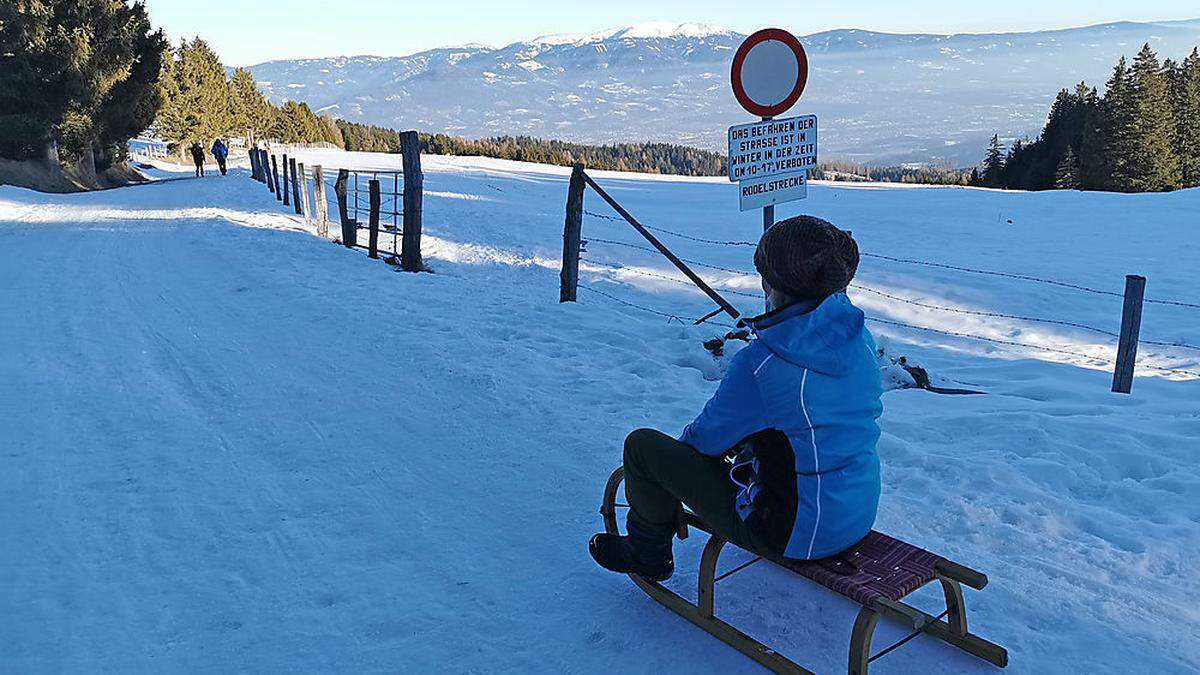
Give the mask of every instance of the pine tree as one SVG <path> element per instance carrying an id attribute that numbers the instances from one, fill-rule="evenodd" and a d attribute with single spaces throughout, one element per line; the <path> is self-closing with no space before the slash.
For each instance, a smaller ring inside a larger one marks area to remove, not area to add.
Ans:
<path id="1" fill-rule="evenodd" d="M 294 101 L 286 101 L 279 109 L 271 129 L 271 137 L 286 143 L 295 143 L 303 140 L 303 129 L 301 125 L 299 105 Z"/>
<path id="2" fill-rule="evenodd" d="M 1087 124 L 1080 154 L 1081 170 L 1085 189 L 1132 191 L 1131 166 L 1131 146 L 1133 139 L 1133 86 L 1126 58 L 1122 56 L 1114 68 L 1113 73 L 1107 83 L 1105 95 L 1099 100 L 1095 113 Z"/>
<path id="3" fill-rule="evenodd" d="M 1200 50 L 1194 48 L 1190 55 L 1175 69 L 1172 91 L 1173 105 L 1176 117 L 1176 148 L 1180 163 L 1180 186 L 1185 187 L 1200 187 Z"/>
<path id="4" fill-rule="evenodd" d="M 1103 154 L 1104 143 L 1101 107 L 1103 99 L 1098 99 L 1096 105 L 1085 118 L 1079 149 L 1077 155 L 1080 170 L 1081 184 L 1081 189 L 1088 190 L 1102 190 L 1106 188 L 1109 175 L 1108 164 Z"/>
<path id="5" fill-rule="evenodd" d="M 1077 190 L 1082 188 L 1082 184 L 1078 159 L 1073 150 L 1068 146 L 1062 159 L 1058 165 L 1055 174 L 1054 187 L 1058 189 L 1064 189 Z"/>
<path id="6" fill-rule="evenodd" d="M 1172 190 L 1180 186 L 1180 163 L 1175 148 L 1176 124 L 1168 82 L 1156 55 L 1147 42 L 1134 59 L 1132 70 L 1132 131 L 1129 147 L 1129 189 L 1136 192 Z"/>
<path id="7" fill-rule="evenodd" d="M 41 0 L 34 0 L 21 4 L 9 2 L 0 3 L 0 50 L 3 66 L 0 70 L 0 156 L 16 159 L 43 157 L 50 146 L 53 127 L 60 121 L 70 105 L 70 98 L 62 88 L 43 86 L 48 82 L 53 82 L 56 74 L 65 70 L 74 51 L 62 31 L 56 30 L 54 12 L 50 4 Z"/>
<path id="8" fill-rule="evenodd" d="M 214 138 L 227 136 L 233 129 L 229 91 L 223 67 L 216 55 L 206 43 L 198 38 L 189 43 L 183 42 L 165 68 L 162 88 L 163 106 L 157 120 L 158 129 L 163 136 L 176 144 L 181 152 L 193 142 L 199 142 L 206 147 Z"/>
<path id="9" fill-rule="evenodd" d="M 20 159 L 45 156 L 52 140 L 57 142 L 60 157 L 89 159 L 97 146 L 111 142 L 102 138 L 108 131 L 97 123 L 104 106 L 153 105 L 153 101 L 140 101 L 141 84 L 126 82 L 132 78 L 153 80 L 157 75 L 152 67 L 135 74 L 140 50 L 151 37 L 151 29 L 142 5 L 108 0 L 10 0 L 0 5 L 0 154 Z"/>
<path id="10" fill-rule="evenodd" d="M 102 170 L 117 160 L 123 160 L 127 152 L 127 140 L 146 130 L 153 122 L 162 100 L 157 83 L 161 75 L 164 53 L 168 46 L 162 31 L 153 31 L 143 5 L 136 4 L 130 7 L 133 38 L 132 50 L 133 60 L 127 77 L 112 88 L 95 112 L 97 168 Z"/>
<path id="11" fill-rule="evenodd" d="M 1005 155 L 1003 146 L 996 133 L 991 140 L 983 166 L 984 170 L 981 177 L 982 185 L 989 187 L 1001 187 L 1003 183 L 1003 175 Z"/>
<path id="12" fill-rule="evenodd" d="M 253 131 L 256 136 L 265 136 L 276 114 L 275 110 L 258 89 L 250 72 L 240 68 L 235 70 L 229 82 L 230 125 L 232 134 L 242 135 L 248 129 Z"/>

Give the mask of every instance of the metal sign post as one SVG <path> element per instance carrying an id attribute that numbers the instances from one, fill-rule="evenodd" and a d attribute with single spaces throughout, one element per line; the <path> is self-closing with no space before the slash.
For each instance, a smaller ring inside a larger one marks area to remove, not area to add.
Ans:
<path id="1" fill-rule="evenodd" d="M 741 211 L 762 208 L 764 232 L 775 223 L 774 208 L 776 204 L 805 198 L 807 194 L 807 173 L 816 166 L 817 144 L 817 118 L 813 115 L 775 120 L 798 101 L 807 83 L 808 62 L 806 53 L 796 36 L 782 29 L 768 28 L 750 35 L 736 51 L 731 68 L 731 83 L 735 97 L 744 109 L 762 119 L 758 123 L 729 127 L 729 179 L 739 185 L 740 207 Z"/>

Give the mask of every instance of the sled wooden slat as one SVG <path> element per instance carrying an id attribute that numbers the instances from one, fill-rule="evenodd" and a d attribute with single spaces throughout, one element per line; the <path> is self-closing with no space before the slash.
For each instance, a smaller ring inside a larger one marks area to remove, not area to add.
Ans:
<path id="1" fill-rule="evenodd" d="M 807 670 L 718 618 L 710 615 L 706 616 L 700 608 L 660 584 L 646 581 L 632 574 L 631 579 L 652 598 L 699 627 L 775 673 L 785 673 L 791 675 L 813 675 L 812 671 Z"/>
<path id="2" fill-rule="evenodd" d="M 1006 649 L 969 632 L 961 585 L 981 590 L 988 582 L 984 574 L 874 531 L 865 540 L 836 557 L 815 561 L 790 560 L 757 551 L 751 552 L 856 602 L 862 606 L 854 624 L 849 650 L 848 673 L 855 675 L 867 673 L 871 656 L 871 640 L 879 619 L 886 618 L 938 639 L 1002 668 L 1009 662 Z M 679 528 L 685 532 L 688 525 L 711 535 L 701 557 L 695 605 L 664 586 L 630 574 L 634 583 L 653 599 L 775 673 L 797 674 L 811 672 L 715 616 L 715 590 L 717 559 L 726 542 L 694 514 L 683 511 Z M 945 620 L 932 616 L 899 600 L 936 579 L 941 585 L 946 605 Z M 620 467 L 609 477 L 600 511 L 608 533 L 619 533 L 615 499 L 625 473 Z"/>

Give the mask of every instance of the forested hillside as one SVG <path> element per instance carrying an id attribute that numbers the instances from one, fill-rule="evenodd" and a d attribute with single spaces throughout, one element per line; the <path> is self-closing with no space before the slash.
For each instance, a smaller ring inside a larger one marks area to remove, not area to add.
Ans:
<path id="1" fill-rule="evenodd" d="M 194 140 L 206 147 L 214 138 L 229 136 L 268 138 L 285 142 L 326 142 L 343 145 L 338 128 L 331 119 L 319 117 L 303 102 L 288 102 L 279 107 L 271 105 L 258 90 L 249 71 L 238 69 L 229 77 L 215 52 L 202 40 L 197 38 L 170 51 L 164 63 L 161 90 L 163 105 L 155 124 L 156 132 L 179 148 L 187 147 Z"/>
<path id="2" fill-rule="evenodd" d="M 421 134 L 422 150 L 433 154 L 488 157 L 556 165 L 569 165 L 579 162 L 596 169 L 682 175 L 720 175 L 726 172 L 725 157 L 716 153 L 680 145 L 653 143 L 628 143 L 604 146 L 590 145 L 522 136 L 501 136 L 475 140 L 441 134 Z M 336 124 L 344 140 L 344 149 L 354 151 L 399 152 L 399 131 L 382 127 L 337 120 Z"/>
<path id="3" fill-rule="evenodd" d="M 1091 189 L 1129 192 L 1169 190 L 1200 185 L 1200 53 L 1195 50 L 1181 62 L 1161 62 L 1147 44 L 1130 63 L 1121 57 L 1102 95 L 1084 83 L 1058 94 L 1039 139 L 1018 140 L 1007 149 L 996 134 L 981 165 L 970 171 L 946 167 L 901 166 L 879 167 L 825 160 L 811 176 L 818 179 L 957 184 L 1016 189 Z M 195 140 L 207 145 L 214 137 L 234 135 L 288 142 L 331 143 L 351 151 L 399 152 L 399 131 L 318 115 L 304 102 L 288 101 L 277 107 L 269 103 L 248 71 L 237 68 L 229 78 L 215 53 L 200 39 L 182 43 L 164 62 L 160 94 L 163 104 L 155 126 L 161 135 L 183 147 Z M 595 169 L 688 175 L 722 175 L 726 170 L 724 155 L 683 145 L 633 142 L 609 145 L 593 145 L 510 135 L 478 139 L 422 133 L 422 150 L 436 154 L 478 156 L 560 165 L 582 162 Z"/>
<path id="4" fill-rule="evenodd" d="M 1168 59 L 1160 64 L 1157 54 L 1146 44 L 1130 63 L 1123 56 L 1114 68 L 1103 95 L 1085 83 L 1060 91 L 1051 109 L 1047 123 L 1037 141 L 1018 140 L 1006 151 L 998 136 L 994 136 L 981 169 L 972 176 L 971 184 L 1014 189 L 1077 189 L 1128 192 L 1166 191 L 1181 188 L 1200 186 L 1200 50 L 1194 49 L 1181 63 Z"/>
<path id="5" fill-rule="evenodd" d="M 355 123 L 315 114 L 305 102 L 288 101 L 277 107 L 269 103 L 257 87 L 249 71 L 236 68 L 229 77 L 215 52 L 199 38 L 171 50 L 164 64 L 160 90 L 163 104 L 155 125 L 156 131 L 180 151 L 195 141 L 206 147 L 214 138 L 230 136 L 249 137 L 291 143 L 332 143 L 349 151 L 399 152 L 399 132 L 393 129 Z M 725 170 L 725 158 L 716 153 L 679 145 L 652 143 L 630 143 L 607 146 L 596 146 L 518 136 L 504 136 L 478 140 L 441 135 L 421 134 L 422 150 L 436 154 L 483 156 L 532 162 L 566 165 L 582 161 L 592 168 L 651 173 L 693 175 L 721 175 Z"/>

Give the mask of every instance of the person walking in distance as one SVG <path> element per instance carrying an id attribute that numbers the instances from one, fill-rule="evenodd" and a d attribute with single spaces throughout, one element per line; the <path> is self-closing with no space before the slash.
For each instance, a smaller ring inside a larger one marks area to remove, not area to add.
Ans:
<path id="1" fill-rule="evenodd" d="M 227 169 L 226 162 L 228 154 L 228 147 L 221 138 L 216 138 L 213 143 L 210 151 L 217 161 L 220 172 L 223 176 L 227 174 Z"/>
<path id="2" fill-rule="evenodd" d="M 204 177 L 204 162 L 205 160 L 203 147 L 197 142 L 193 142 L 189 149 L 192 158 L 195 165 L 195 175 L 198 177 Z"/>

